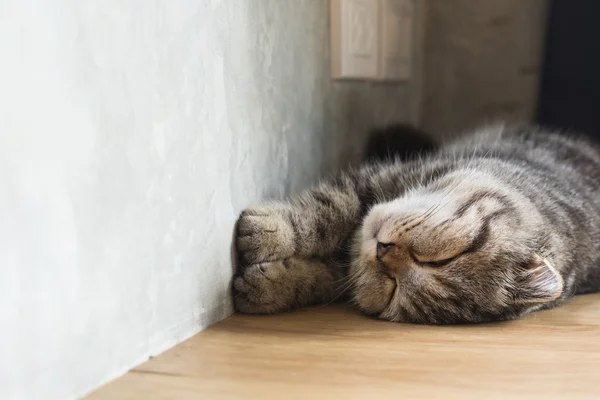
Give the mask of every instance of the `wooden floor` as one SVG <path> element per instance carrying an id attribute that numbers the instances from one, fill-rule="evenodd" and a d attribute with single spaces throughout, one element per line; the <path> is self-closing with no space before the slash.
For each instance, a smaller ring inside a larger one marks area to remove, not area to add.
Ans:
<path id="1" fill-rule="evenodd" d="M 91 395 L 92 399 L 357 399 L 413 399 L 417 398 L 472 399 L 569 399 L 600 399 L 600 294 L 576 297 L 570 304 L 554 310 L 541 312 L 520 321 L 482 325 L 437 327 L 386 323 L 361 316 L 349 307 L 339 306 L 313 309 L 269 317 L 233 316 L 133 370 Z"/>

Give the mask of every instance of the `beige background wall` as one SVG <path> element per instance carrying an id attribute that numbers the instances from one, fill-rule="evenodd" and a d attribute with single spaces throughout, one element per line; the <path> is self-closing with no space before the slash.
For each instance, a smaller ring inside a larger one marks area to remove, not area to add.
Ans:
<path id="1" fill-rule="evenodd" d="M 514 120 L 530 120 L 535 110 L 545 28 L 545 20 L 548 4 L 547 0 L 424 0 L 425 8 L 424 73 L 424 89 L 422 95 L 421 125 L 439 136 L 466 129 L 475 125 L 500 118 Z"/>

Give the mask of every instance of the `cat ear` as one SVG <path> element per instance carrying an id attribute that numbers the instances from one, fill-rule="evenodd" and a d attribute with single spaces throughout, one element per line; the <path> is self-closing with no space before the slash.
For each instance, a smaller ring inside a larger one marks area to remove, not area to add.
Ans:
<path id="1" fill-rule="evenodd" d="M 517 302 L 522 304 L 539 305 L 553 301 L 559 298 L 563 292 L 564 284 L 562 277 L 558 271 L 545 259 L 535 253 L 530 261 L 520 273 L 519 277 L 517 278 L 518 292 Z"/>

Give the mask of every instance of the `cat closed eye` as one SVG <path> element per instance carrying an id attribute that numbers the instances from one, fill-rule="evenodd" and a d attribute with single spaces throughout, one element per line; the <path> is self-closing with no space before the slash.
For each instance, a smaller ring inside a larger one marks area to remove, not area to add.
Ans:
<path id="1" fill-rule="evenodd" d="M 419 259 L 412 251 L 410 254 L 413 261 L 423 266 L 436 268 L 434 267 L 442 267 L 449 264 L 451 262 L 457 258 L 456 256 L 454 257 L 449 258 L 440 260 L 425 260 Z"/>
<path id="2" fill-rule="evenodd" d="M 454 260 L 454 258 L 450 258 L 448 259 L 436 261 L 420 262 L 421 265 L 429 267 L 440 267 L 444 266 L 448 264 L 452 261 Z"/>

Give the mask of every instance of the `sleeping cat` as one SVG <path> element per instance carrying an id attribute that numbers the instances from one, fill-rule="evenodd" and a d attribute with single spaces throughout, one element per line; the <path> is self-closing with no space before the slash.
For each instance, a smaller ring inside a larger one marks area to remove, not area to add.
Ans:
<path id="1" fill-rule="evenodd" d="M 560 304 L 575 294 L 600 290 L 600 147 L 582 138 L 567 136 L 533 127 L 496 127 L 482 129 L 446 145 L 422 159 L 372 164 L 325 181 L 295 198 L 250 207 L 241 214 L 237 226 L 236 244 L 243 266 L 233 281 L 235 308 L 242 313 L 274 313 L 310 305 L 330 302 L 346 295 L 365 313 L 385 320 L 431 324 L 474 322 L 514 319 L 536 310 Z M 335 255 L 350 253 L 350 263 L 339 262 Z"/>

